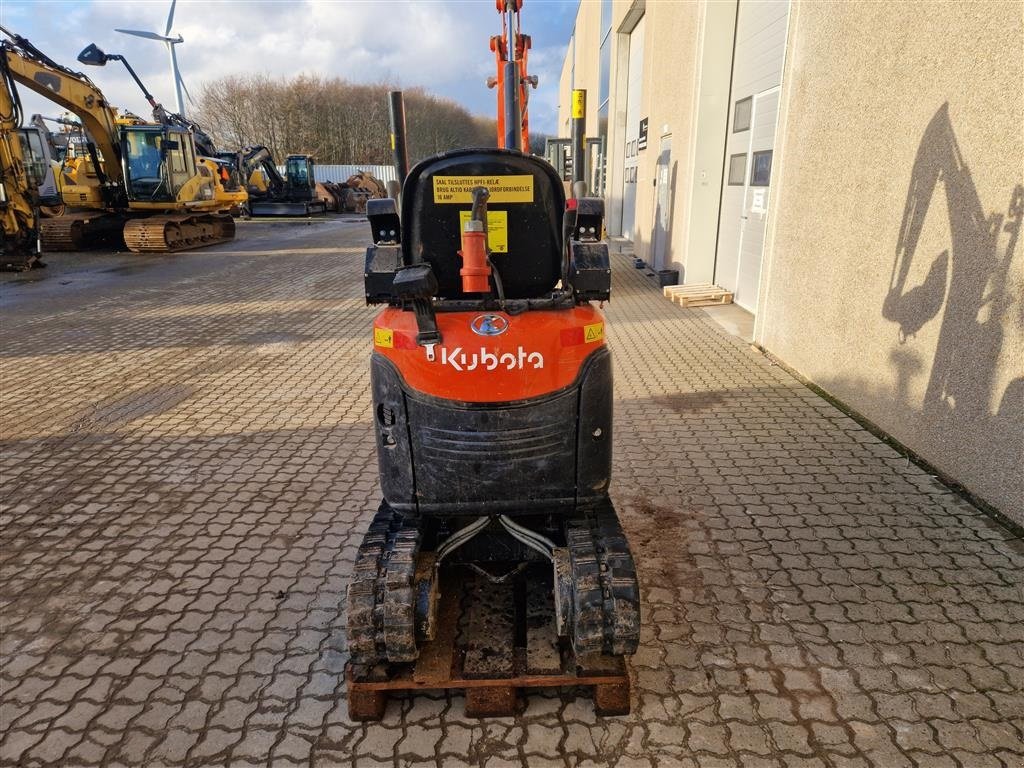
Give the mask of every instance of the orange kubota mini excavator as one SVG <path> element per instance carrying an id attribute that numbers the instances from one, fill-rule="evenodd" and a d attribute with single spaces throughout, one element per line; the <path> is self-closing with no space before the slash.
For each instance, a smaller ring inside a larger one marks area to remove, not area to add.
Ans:
<path id="1" fill-rule="evenodd" d="M 386 305 L 374 322 L 371 366 L 373 411 L 383 500 L 360 547 L 348 593 L 348 641 L 356 680 L 397 663 L 416 661 L 422 645 L 437 633 L 438 578 L 443 568 L 462 568 L 501 583 L 514 579 L 527 568 L 540 569 L 553 596 L 555 625 L 566 653 L 613 656 L 635 653 L 639 639 L 640 603 L 635 564 L 609 495 L 612 448 L 612 367 L 602 312 L 593 303 L 608 300 L 611 283 L 607 243 L 601 243 L 603 200 L 584 197 L 568 212 L 562 182 L 548 163 L 526 153 L 525 89 L 537 82 L 524 71 L 529 38 L 519 33 L 520 0 L 497 0 L 504 32 L 490 43 L 498 58 L 499 149 L 459 149 L 423 160 L 404 178 L 400 216 L 395 199 L 370 200 L 367 208 L 374 242 L 365 259 L 365 286 L 367 303 Z"/>

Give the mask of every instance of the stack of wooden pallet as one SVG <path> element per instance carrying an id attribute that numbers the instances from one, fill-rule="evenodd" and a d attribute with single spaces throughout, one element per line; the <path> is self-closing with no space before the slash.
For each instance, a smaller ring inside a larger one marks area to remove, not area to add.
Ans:
<path id="1" fill-rule="evenodd" d="M 677 304 L 684 307 L 695 307 L 730 304 L 733 298 L 733 294 L 715 285 L 706 283 L 698 284 L 664 286 L 663 294 Z"/>

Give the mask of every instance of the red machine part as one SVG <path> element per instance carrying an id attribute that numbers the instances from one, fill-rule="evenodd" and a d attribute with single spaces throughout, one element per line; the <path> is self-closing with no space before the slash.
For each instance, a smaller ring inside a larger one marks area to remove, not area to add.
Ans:
<path id="1" fill-rule="evenodd" d="M 482 222 L 472 221 L 467 222 L 466 227 L 461 236 L 462 248 L 458 253 L 463 260 L 463 267 L 459 270 L 462 278 L 463 291 L 467 293 L 490 293 L 489 279 L 491 271 L 487 258 L 486 241 L 486 234 L 483 230 Z"/>
<path id="2" fill-rule="evenodd" d="M 468 402 L 505 402 L 526 400 L 563 389 L 576 380 L 582 364 L 594 350 L 604 345 L 604 319 L 602 313 L 590 304 L 567 310 L 532 311 L 513 316 L 503 313 L 438 313 L 436 322 L 444 342 L 435 348 L 433 361 L 416 342 L 418 330 L 414 313 L 392 307 L 384 309 L 374 321 L 374 350 L 394 363 L 409 386 L 420 392 L 449 400 Z M 505 328 L 497 335 L 480 335 L 482 323 L 489 323 L 491 328 Z"/>

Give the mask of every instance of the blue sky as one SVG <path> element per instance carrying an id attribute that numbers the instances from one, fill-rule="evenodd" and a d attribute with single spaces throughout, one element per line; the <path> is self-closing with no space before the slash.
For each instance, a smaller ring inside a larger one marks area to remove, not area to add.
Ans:
<path id="1" fill-rule="evenodd" d="M 485 79 L 495 71 L 488 37 L 500 33 L 501 20 L 491 0 L 179 0 L 172 30 L 186 39 L 178 48 L 179 65 L 187 88 L 196 96 L 205 81 L 228 74 L 260 73 L 289 76 L 304 73 L 337 76 L 356 82 L 390 82 L 405 87 L 420 86 L 465 105 L 473 114 L 495 115 L 495 92 L 486 88 Z M 174 100 L 165 46 L 159 42 L 130 37 L 113 31 L 115 27 L 163 32 L 171 0 L 0 0 L 0 24 L 28 39 L 54 60 L 78 70 L 77 54 L 91 41 L 107 52 L 124 54 L 157 100 L 173 106 Z M 531 96 L 531 129 L 552 133 L 556 132 L 559 75 L 579 0 L 525 0 L 522 13 L 523 31 L 532 36 L 531 73 L 540 77 L 540 86 Z M 119 63 L 86 72 L 115 104 L 148 116 L 145 100 Z M 22 89 L 26 113 L 55 114 L 54 105 Z"/>

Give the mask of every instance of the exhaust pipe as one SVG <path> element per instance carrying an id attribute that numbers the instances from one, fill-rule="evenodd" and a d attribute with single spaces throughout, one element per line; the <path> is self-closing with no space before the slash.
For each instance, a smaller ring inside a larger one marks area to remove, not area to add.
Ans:
<path id="1" fill-rule="evenodd" d="M 393 160 L 400 185 L 403 185 L 409 170 L 409 165 L 406 135 L 406 124 L 403 95 L 402 91 L 389 91 L 389 111 L 391 147 L 393 152 Z"/>

